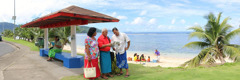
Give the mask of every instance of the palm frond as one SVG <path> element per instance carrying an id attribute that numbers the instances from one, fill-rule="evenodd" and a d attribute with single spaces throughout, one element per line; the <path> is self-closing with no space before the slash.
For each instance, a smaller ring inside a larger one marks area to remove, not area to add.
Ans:
<path id="1" fill-rule="evenodd" d="M 217 21 L 217 24 L 219 24 L 222 12 L 221 11 L 218 15 L 217 19 L 216 23 Z"/>
<path id="2" fill-rule="evenodd" d="M 225 54 L 228 54 L 229 58 L 233 60 L 235 60 L 236 57 L 240 56 L 240 50 L 237 48 L 233 46 L 224 46 L 224 50 Z"/>
<path id="3" fill-rule="evenodd" d="M 212 43 L 213 41 L 213 39 L 208 35 L 202 32 L 193 32 L 189 34 L 189 39 L 192 39 L 190 38 L 196 37 L 203 40 L 207 40 Z"/>
<path id="4" fill-rule="evenodd" d="M 185 45 L 184 47 L 193 48 L 198 48 L 202 49 L 206 47 L 210 46 L 210 44 L 205 42 L 195 41 L 196 42 L 191 42 Z"/>
<path id="5" fill-rule="evenodd" d="M 196 32 L 204 32 L 204 30 L 199 26 L 195 26 L 191 27 L 187 30 L 192 30 Z"/>
<path id="6" fill-rule="evenodd" d="M 232 46 L 236 48 L 240 49 L 240 45 L 234 44 L 229 44 L 226 46 Z"/>
<path id="7" fill-rule="evenodd" d="M 189 34 L 189 39 L 194 38 L 192 37 L 196 37 L 200 39 L 206 39 L 205 34 L 201 32 L 193 32 Z"/>
<path id="8" fill-rule="evenodd" d="M 233 27 L 231 25 L 227 24 L 226 23 L 225 28 L 224 26 L 220 33 L 220 35 L 226 35 L 227 32 L 231 30 L 230 29 Z"/>
<path id="9" fill-rule="evenodd" d="M 212 64 L 216 62 L 214 58 L 212 57 L 210 57 L 207 62 L 208 64 Z"/>
<path id="10" fill-rule="evenodd" d="M 190 67 L 196 67 L 200 65 L 204 57 L 208 55 L 205 55 L 210 52 L 212 51 L 210 51 L 212 47 L 208 47 L 210 48 L 206 48 L 201 51 L 197 56 L 190 60 L 181 65 L 183 67 L 187 67 L 185 66 Z"/>
<path id="11" fill-rule="evenodd" d="M 229 17 L 228 17 L 224 19 L 220 25 L 218 31 L 219 33 L 227 24 L 228 19 L 229 21 Z"/>
<path id="12" fill-rule="evenodd" d="M 237 30 L 234 30 L 229 33 L 225 36 L 225 39 L 228 41 L 233 37 L 239 34 L 240 33 L 240 29 L 235 29 Z"/>

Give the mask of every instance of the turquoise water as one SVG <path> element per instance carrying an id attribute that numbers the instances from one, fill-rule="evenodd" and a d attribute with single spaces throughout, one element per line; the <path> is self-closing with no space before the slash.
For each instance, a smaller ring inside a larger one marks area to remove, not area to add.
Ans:
<path id="1" fill-rule="evenodd" d="M 127 33 L 128 37 L 129 36 L 131 43 L 130 49 L 127 51 L 131 53 L 146 54 L 153 54 L 155 49 L 158 49 L 161 53 L 161 54 L 165 56 L 178 57 L 183 57 L 183 58 L 187 57 L 187 58 L 196 56 L 200 51 L 199 49 L 197 50 L 195 49 L 183 48 L 184 45 L 192 41 L 200 41 L 196 38 L 188 39 L 189 33 L 185 32 L 170 32 L 166 33 L 167 32 L 163 33 Z M 76 35 L 77 39 L 77 46 L 81 48 L 84 48 L 84 40 L 87 36 L 86 33 L 84 34 L 78 34 Z M 240 38 L 239 36 L 237 37 L 231 41 L 231 43 L 240 44 Z M 98 33 L 96 37 L 97 38 L 102 34 L 100 33 Z M 111 36 L 114 34 L 110 33 L 108 35 L 111 39 Z"/>

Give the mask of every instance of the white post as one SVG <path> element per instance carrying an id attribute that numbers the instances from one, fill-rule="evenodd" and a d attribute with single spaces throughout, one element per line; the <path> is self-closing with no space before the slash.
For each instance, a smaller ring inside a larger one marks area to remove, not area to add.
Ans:
<path id="1" fill-rule="evenodd" d="M 14 14 L 13 18 L 14 22 L 13 32 L 13 36 L 14 40 L 16 39 L 15 32 L 15 24 L 16 20 L 15 9 L 15 0 L 14 1 Z"/>
<path id="2" fill-rule="evenodd" d="M 44 49 L 48 49 L 48 28 L 45 28 L 44 31 Z"/>
<path id="3" fill-rule="evenodd" d="M 76 47 L 76 27 L 77 26 L 73 25 L 71 27 L 71 56 L 74 57 L 77 55 L 76 50 L 77 50 Z"/>

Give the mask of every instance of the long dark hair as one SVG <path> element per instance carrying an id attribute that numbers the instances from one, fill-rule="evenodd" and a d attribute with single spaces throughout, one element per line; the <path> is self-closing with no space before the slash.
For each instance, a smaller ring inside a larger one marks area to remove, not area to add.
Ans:
<path id="1" fill-rule="evenodd" d="M 60 36 L 55 36 L 55 39 L 56 37 L 58 42 L 60 40 L 59 37 Z"/>
<path id="2" fill-rule="evenodd" d="M 140 57 L 140 60 L 144 59 L 144 54 L 143 53 Z"/>
<path id="3" fill-rule="evenodd" d="M 137 56 L 137 52 L 136 54 L 135 52 L 134 57 Z"/>
<path id="4" fill-rule="evenodd" d="M 96 32 L 96 28 L 94 27 L 90 27 L 87 33 L 88 36 L 91 37 L 92 37 L 95 32 Z"/>

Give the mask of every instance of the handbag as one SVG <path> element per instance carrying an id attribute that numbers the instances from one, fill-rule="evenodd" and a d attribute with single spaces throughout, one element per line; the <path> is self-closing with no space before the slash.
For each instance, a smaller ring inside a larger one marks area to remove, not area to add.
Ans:
<path id="1" fill-rule="evenodd" d="M 92 66 L 92 62 L 91 65 L 92 67 L 86 68 L 84 68 L 84 72 L 85 78 L 91 78 L 96 77 L 96 67 L 94 67 Z M 88 63 L 87 66 L 88 67 Z"/>

